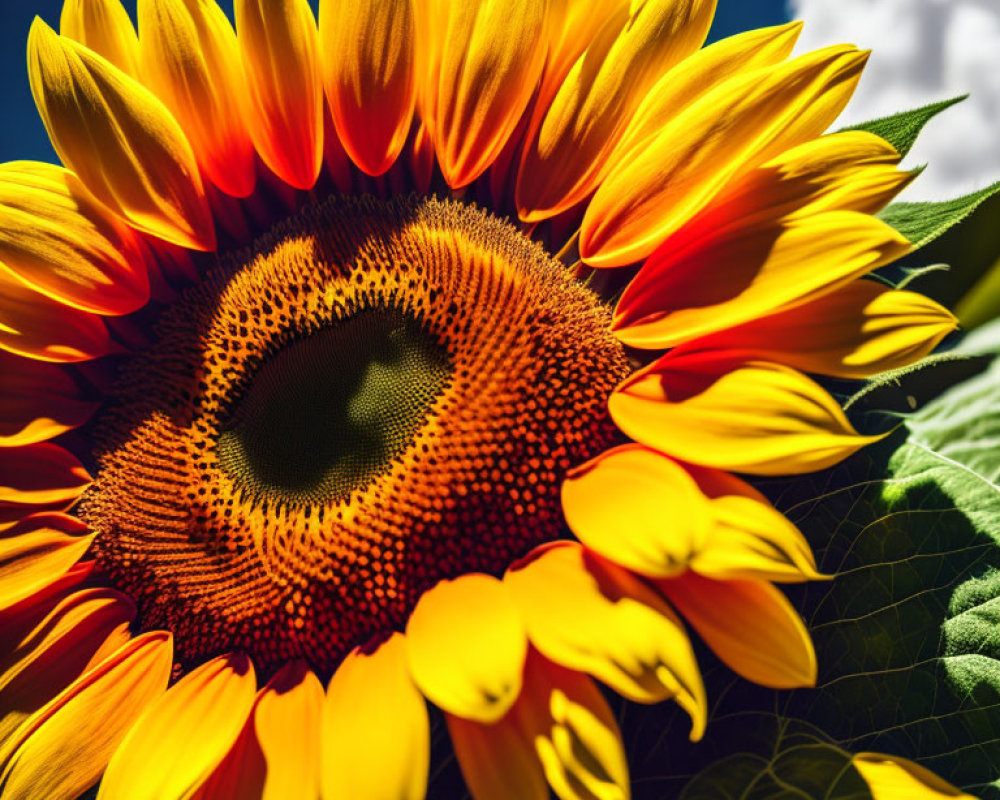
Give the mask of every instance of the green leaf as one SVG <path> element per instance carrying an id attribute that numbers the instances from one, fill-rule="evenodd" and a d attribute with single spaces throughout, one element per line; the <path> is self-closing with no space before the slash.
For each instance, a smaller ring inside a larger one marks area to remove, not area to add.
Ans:
<path id="1" fill-rule="evenodd" d="M 892 204 L 880 214 L 881 218 L 909 239 L 917 250 L 924 247 L 967 218 L 986 201 L 1000 192 L 1000 181 L 974 193 L 950 200 L 939 202 L 906 202 Z"/>
<path id="2" fill-rule="evenodd" d="M 938 114 L 950 107 L 966 99 L 968 94 L 927 105 L 919 108 L 849 127 L 843 130 L 862 130 L 876 134 L 894 146 L 902 157 L 908 154 L 925 125 Z"/>
<path id="3" fill-rule="evenodd" d="M 1000 357 L 1000 324 L 993 324 L 956 350 L 958 356 L 992 352 L 992 360 L 979 361 L 979 373 L 943 392 L 904 421 L 891 437 L 835 468 L 810 477 L 767 481 L 761 486 L 809 538 L 821 570 L 838 576 L 832 581 L 785 588 L 810 627 L 820 668 L 817 689 L 788 692 L 767 691 L 736 678 L 703 650 L 699 654 L 714 707 L 705 739 L 696 745 L 682 744 L 680 722 L 655 720 L 631 709 L 625 719 L 626 741 L 639 741 L 638 751 L 646 754 L 634 767 L 637 799 L 682 796 L 683 800 L 857 798 L 857 784 L 834 782 L 835 765 L 846 766 L 846 754 L 871 750 L 912 759 L 972 794 L 987 800 L 1000 800 Z M 823 776 L 817 785 L 809 785 L 810 775 Z M 663 739 L 651 739 L 657 724 Z"/>

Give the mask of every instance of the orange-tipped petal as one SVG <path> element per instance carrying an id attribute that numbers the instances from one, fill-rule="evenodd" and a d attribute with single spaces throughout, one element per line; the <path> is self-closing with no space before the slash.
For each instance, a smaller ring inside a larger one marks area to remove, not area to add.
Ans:
<path id="1" fill-rule="evenodd" d="M 111 758 L 98 793 L 99 800 L 155 800 L 189 795 L 206 779 L 227 754 L 239 735 L 254 703 L 256 678 L 250 660 L 239 653 L 214 659 L 187 674 L 147 708 Z"/>
<path id="2" fill-rule="evenodd" d="M 911 247 L 905 238 L 885 223 L 872 216 L 852 211 L 831 211 L 803 218 L 731 228 L 713 237 L 703 237 L 691 243 L 669 242 L 649 259 L 625 291 L 618 304 L 614 323 L 617 337 L 630 346 L 653 349 L 667 348 L 817 298 L 905 255 Z"/>
<path id="3" fill-rule="evenodd" d="M 259 694 L 253 714 L 254 729 L 264 760 L 266 777 L 261 796 L 262 800 L 282 800 L 286 798 L 315 798 L 319 795 L 321 755 L 320 741 L 321 719 L 324 695 L 322 686 L 314 673 L 302 661 L 292 661 L 277 672 Z"/>
<path id="4" fill-rule="evenodd" d="M 794 369 L 764 362 L 742 361 L 729 354 L 694 354 L 665 357 L 622 384 L 609 399 L 609 410 L 614 421 L 628 437 L 690 463 L 759 475 L 798 474 L 827 468 L 882 437 L 858 435 L 835 400 L 820 386 Z"/>
<path id="5" fill-rule="evenodd" d="M 12 630 L 20 621 L 17 614 L 2 626 L 5 635 L 10 637 L 0 654 L 0 763 L 15 750 L 26 734 L 22 726 L 31 715 L 43 708 L 64 689 L 97 663 L 96 656 L 107 655 L 105 644 L 109 639 L 118 647 L 127 636 L 128 628 L 135 615 L 135 606 L 127 597 L 111 589 L 86 589 L 64 598 L 25 631 Z"/>
<path id="6" fill-rule="evenodd" d="M 569 527 L 588 548 L 624 567 L 652 577 L 667 577 L 684 571 L 693 557 L 702 547 L 712 522 L 708 502 L 686 470 L 674 461 L 641 445 L 625 445 L 609 451 L 570 472 L 562 485 L 562 506 Z"/>
<path id="7" fill-rule="evenodd" d="M 28 37 L 29 77 L 35 101 L 54 147 L 64 164 L 80 177 L 87 189 L 135 228 L 181 246 L 209 251 L 215 248 L 214 225 L 194 155 L 182 129 L 164 105 L 150 91 L 97 54 L 70 39 L 59 36 L 37 17 Z"/>
<path id="8" fill-rule="evenodd" d="M 100 205 L 74 174 L 55 165 L 33 162 L 14 162 L 0 165 L 0 269 L 6 269 L 36 290 L 84 311 L 115 315 L 129 313 L 143 306 L 149 298 L 149 282 L 145 260 L 134 232 Z"/>
<path id="9" fill-rule="evenodd" d="M 872 800 L 909 800 L 916 797 L 922 800 L 974 800 L 973 796 L 963 792 L 923 767 L 907 759 L 895 756 L 868 752 L 854 755 L 851 764 L 867 784 Z"/>
<path id="10" fill-rule="evenodd" d="M 716 5 L 715 0 L 644 0 L 611 17 L 572 67 L 525 147 L 517 177 L 516 202 L 520 219 L 532 222 L 555 216 L 587 197 L 607 175 L 608 159 L 627 127 L 634 112 L 654 83 L 673 66 L 700 48 L 709 29 Z"/>
<path id="11" fill-rule="evenodd" d="M 586 263 L 598 267 L 613 267 L 634 263 L 649 255 L 662 241 L 707 204 L 734 178 L 790 148 L 819 135 L 835 120 L 853 92 L 868 54 L 845 46 L 818 51 L 780 65 L 740 75 L 709 92 L 671 119 L 628 164 L 620 164 L 601 185 L 588 207 L 581 227 L 580 252 Z"/>
<path id="12" fill-rule="evenodd" d="M 0 534 L 0 610 L 9 608 L 36 593 L 65 573 L 84 556 L 93 539 L 93 535 L 88 535 L 86 525 L 77 519 L 60 513 L 41 513 L 26 517 Z"/>
<path id="13" fill-rule="evenodd" d="M 110 340 L 107 328 L 99 316 L 69 307 L 36 291 L 8 271 L 0 270 L 0 349 L 25 357 L 56 362 L 75 362 L 89 360 L 120 351 L 120 347 Z"/>
<path id="14" fill-rule="evenodd" d="M 567 668 L 587 672 L 627 698 L 648 703 L 673 698 L 692 718 L 691 740 L 697 740 L 703 733 L 707 715 L 705 692 L 691 645 L 679 619 L 661 598 L 638 577 L 572 542 L 561 542 L 535 550 L 525 561 L 509 569 L 503 579 L 519 609 L 533 645 L 548 659 Z"/>
<path id="15" fill-rule="evenodd" d="M 119 0 L 64 0 L 60 21 L 60 34 L 76 41 L 103 57 L 116 67 L 132 77 L 139 77 L 139 46 L 138 37 L 126 10 Z"/>
<path id="16" fill-rule="evenodd" d="M 394 163 L 405 144 L 413 114 L 416 96 L 416 78 L 414 66 L 415 36 L 414 10 L 411 0 L 324 0 L 320 8 L 319 33 L 325 89 L 339 136 L 351 159 L 365 172 L 371 175 L 380 175 Z"/>
<path id="17" fill-rule="evenodd" d="M 817 672 L 817 661 L 809 633 L 799 614 L 784 595 L 767 581 L 755 580 L 715 581 L 689 572 L 679 577 L 657 581 L 656 585 L 719 658 L 733 670 L 748 680 L 768 687 L 784 689 L 815 686 Z"/>
<path id="18" fill-rule="evenodd" d="M 636 110 L 631 121 L 611 155 L 609 169 L 626 165 L 651 143 L 660 130 L 679 113 L 705 94 L 734 76 L 776 64 L 788 57 L 801 31 L 802 22 L 794 22 L 784 25 L 747 31 L 711 44 L 683 60 L 667 73 L 652 87 Z"/>
<path id="19" fill-rule="evenodd" d="M 524 691 L 513 711 L 526 739 L 533 744 L 550 786 L 561 800 L 588 800 L 595 798 L 626 800 L 630 795 L 628 766 L 619 728 L 609 706 L 594 681 L 582 673 L 560 667 L 532 649 L 526 662 Z"/>
<path id="20" fill-rule="evenodd" d="M 423 121 L 427 124 L 445 180 L 454 188 L 465 186 L 482 174 L 499 155 L 533 95 L 546 60 L 547 0 L 416 0 L 418 38 L 423 49 L 418 57 L 418 86 Z"/>
<path id="21" fill-rule="evenodd" d="M 409 664 L 414 683 L 429 700 L 448 713 L 483 722 L 493 722 L 503 716 L 516 699 L 521 687 L 522 670 L 527 647 L 525 631 L 516 607 L 500 581 L 487 575 L 470 573 L 453 580 L 444 580 L 422 595 L 408 621 L 405 638 Z"/>
<path id="22" fill-rule="evenodd" d="M 749 322 L 690 343 L 684 349 L 738 350 L 755 357 L 788 365 L 807 372 L 851 379 L 859 379 L 914 363 L 932 352 L 942 339 L 957 328 L 959 322 L 947 309 L 929 298 L 913 292 L 892 289 L 875 281 L 857 280 L 832 293 L 800 306 Z"/>
<path id="23" fill-rule="evenodd" d="M 4 797 L 27 800 L 44 796 L 48 800 L 73 800 L 97 781 L 107 763 L 136 720 L 166 689 L 172 665 L 172 643 L 170 633 L 150 632 L 133 639 L 69 687 L 25 724 L 30 731 L 3 770 Z"/>
<path id="24" fill-rule="evenodd" d="M 56 503 L 72 503 L 87 487 L 91 481 L 90 475 L 75 457 L 62 447 L 47 442 L 15 448 L 0 449 L 0 502 L 19 504 L 27 506 L 41 506 Z"/>
<path id="25" fill-rule="evenodd" d="M 550 796 L 542 767 L 532 745 L 519 727 L 515 716 L 510 713 L 491 725 L 447 714 L 445 716 L 454 751 L 470 794 L 476 800 L 547 800 Z"/>
<path id="26" fill-rule="evenodd" d="M 245 198 L 253 191 L 256 180 L 254 147 L 247 129 L 246 81 L 235 33 L 226 15 L 213 0 L 141 0 L 138 5 L 140 40 L 140 60 L 142 79 L 172 112 L 185 131 L 205 176 L 225 193 Z"/>
<path id="27" fill-rule="evenodd" d="M 285 182 L 298 189 L 311 189 L 317 180 L 323 159 L 323 92 L 319 66 L 316 22 L 307 0 L 235 0 L 235 15 L 239 42 L 248 83 L 251 107 L 246 122 L 257 150 L 266 165 Z"/>
<path id="28" fill-rule="evenodd" d="M 0 351 L 0 447 L 15 447 L 42 442 L 53 438 L 86 422 L 98 405 L 80 399 L 78 388 L 67 372 L 57 365 L 16 356 Z"/>
<path id="29" fill-rule="evenodd" d="M 759 492 L 744 481 L 725 471 L 688 465 L 687 469 L 708 499 L 713 522 L 703 546 L 691 563 L 691 569 L 706 577 L 722 580 L 770 580 L 780 582 L 801 582 L 826 578 L 818 572 L 811 548 L 802 533 Z"/>
<path id="30" fill-rule="evenodd" d="M 410 678 L 403 635 L 396 633 L 373 650 L 356 648 L 345 659 L 335 673 L 328 689 L 323 715 L 322 797 L 326 800 L 354 797 L 391 797 L 400 800 L 424 800 L 427 786 L 430 751 L 430 729 L 425 701 Z"/>

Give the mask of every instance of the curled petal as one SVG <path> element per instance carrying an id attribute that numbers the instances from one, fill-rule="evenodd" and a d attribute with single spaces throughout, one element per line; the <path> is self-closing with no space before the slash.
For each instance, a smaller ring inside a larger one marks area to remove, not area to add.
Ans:
<path id="1" fill-rule="evenodd" d="M 690 463 L 759 475 L 798 474 L 826 468 L 882 437 L 858 435 L 835 400 L 820 386 L 794 369 L 764 362 L 742 361 L 729 354 L 695 354 L 675 356 L 668 355 L 625 382 L 609 399 L 609 410 L 614 421 L 630 438 Z"/>
<path id="2" fill-rule="evenodd" d="M 138 78 L 139 72 L 139 46 L 138 37 L 126 10 L 119 0 L 64 0 L 60 21 L 60 34 L 78 42 L 103 57 L 127 75 Z"/>
<path id="3" fill-rule="evenodd" d="M 657 581 L 657 586 L 723 662 L 746 679 L 768 687 L 786 689 L 813 686 L 816 682 L 817 662 L 810 636 L 800 616 L 785 596 L 767 581 L 753 580 L 716 581 L 689 572 L 679 577 Z"/>
<path id="4" fill-rule="evenodd" d="M 913 292 L 892 289 L 875 281 L 857 280 L 832 293 L 793 308 L 760 318 L 690 343 L 684 349 L 738 350 L 755 357 L 788 365 L 807 372 L 851 379 L 859 379 L 914 363 L 932 352 L 942 339 L 957 328 L 959 322 L 947 309 L 929 298 Z"/>
<path id="5" fill-rule="evenodd" d="M 413 115 L 416 96 L 416 78 L 414 69 L 415 25 L 411 0 L 325 0 L 320 7 L 319 31 L 325 88 L 340 139 L 352 159 L 362 170 L 371 175 L 380 175 L 394 163 L 405 143 Z"/>
<path id="6" fill-rule="evenodd" d="M 86 422 L 98 404 L 81 400 L 77 386 L 67 372 L 58 365 L 20 357 L 0 351 L 0 447 L 15 447 L 49 440 Z"/>
<path id="7" fill-rule="evenodd" d="M 250 108 L 246 121 L 258 152 L 267 166 L 285 182 L 298 189 L 311 189 L 317 180 L 323 159 L 323 91 L 319 69 L 316 22 L 307 0 L 235 0 L 235 14 L 239 42 L 249 87 Z"/>
<path id="8" fill-rule="evenodd" d="M 614 324 L 618 338 L 630 346 L 655 349 L 666 348 L 820 297 L 906 254 L 911 246 L 899 233 L 875 217 L 851 211 L 832 211 L 803 218 L 770 222 L 756 226 L 731 228 L 714 237 L 703 237 L 691 243 L 671 241 L 649 259 L 622 295 L 617 307 Z"/>
<path id="9" fill-rule="evenodd" d="M 132 230 L 106 210 L 90 193 L 73 173 L 53 165 L 29 162 L 15 162 L 0 165 L 0 268 L 5 268 L 36 290 L 77 308 L 99 314 L 123 314 L 132 312 L 144 305 L 149 298 L 149 281 L 144 257 Z"/>
<path id="10" fill-rule="evenodd" d="M 70 39 L 59 36 L 37 17 L 28 35 L 29 77 L 35 101 L 53 144 L 63 163 L 78 175 L 88 190 L 133 227 L 181 246 L 209 251 L 215 248 L 214 226 L 195 159 L 181 127 L 162 103 L 150 91 L 98 55 Z"/>
<path id="11" fill-rule="evenodd" d="M 972 796 L 961 791 L 928 770 L 909 760 L 894 756 L 875 753 L 859 753 L 853 756 L 851 764 L 868 785 L 872 800 L 906 800 L 919 797 L 923 800 L 973 800 Z"/>
<path id="12" fill-rule="evenodd" d="M 122 350 L 109 337 L 108 330 L 99 316 L 69 307 L 38 292 L 10 273 L 0 270 L 0 349 L 25 357 L 55 362 L 76 362 L 94 359 Z"/>
<path id="13" fill-rule="evenodd" d="M 85 555 L 93 539 L 93 535 L 88 535 L 86 526 L 76 518 L 58 513 L 39 513 L 27 517 L 5 530 L 0 538 L 0 610 L 9 608 L 38 592 L 65 573 Z"/>
<path id="14" fill-rule="evenodd" d="M 451 187 L 463 187 L 477 178 L 497 158 L 526 108 L 541 75 L 546 53 L 547 0 L 416 0 L 418 38 L 423 48 L 419 58 L 418 74 L 423 78 L 419 88 L 422 117 L 433 141 L 443 175 Z"/>
<path id="15" fill-rule="evenodd" d="M 562 487 L 562 504 L 567 523 L 576 536 L 591 550 L 629 569 L 654 577 L 667 577 L 684 571 L 695 553 L 700 552 L 712 521 L 709 505 L 696 483 L 680 465 L 659 453 L 639 445 L 626 445 L 607 452 L 568 473 Z"/>
<path id="16" fill-rule="evenodd" d="M 746 482 L 725 471 L 688 465 L 687 469 L 705 495 L 709 498 L 713 523 L 704 545 L 691 564 L 691 569 L 706 577 L 722 580 L 743 579 L 761 579 L 782 582 L 800 582 L 826 578 L 817 569 L 810 546 L 800 531 L 759 492 Z"/>
<path id="17" fill-rule="evenodd" d="M 524 659 L 527 649 L 527 638 L 516 607 L 499 581 L 487 575 L 470 573 L 453 580 L 444 580 L 422 595 L 407 624 L 406 641 L 408 660 L 414 683 L 429 700 L 448 713 L 482 722 L 494 722 L 505 714 L 520 693 Z"/>
<path id="18" fill-rule="evenodd" d="M 213 659 L 187 674 L 149 705 L 110 759 L 98 795 L 99 800 L 153 800 L 157 798 L 187 796 L 208 777 L 229 751 L 239 735 L 254 703 L 256 679 L 252 665 L 244 655 L 238 654 Z"/>
<path id="19" fill-rule="evenodd" d="M 256 179 L 254 149 L 246 128 L 246 83 L 235 33 L 226 15 L 213 0 L 141 0 L 138 6 L 142 79 L 170 109 L 186 133 L 205 175 L 225 193 L 244 198 L 253 191 Z"/>
<path id="20" fill-rule="evenodd" d="M 612 267 L 634 263 L 649 255 L 665 239 L 687 221 L 737 176 L 796 145 L 820 135 L 835 120 L 853 92 L 868 54 L 843 45 L 814 52 L 786 63 L 734 77 L 701 97 L 666 124 L 633 159 L 617 168 L 601 185 L 588 207 L 581 227 L 580 252 L 585 262 L 597 267 Z"/>
<path id="21" fill-rule="evenodd" d="M 331 681 L 323 711 L 323 744 L 322 775 L 323 797 L 329 800 L 351 797 L 390 797 L 402 800 L 423 800 L 426 794 L 430 753 L 430 728 L 425 702 L 410 676 L 403 635 L 396 633 L 372 650 L 356 648 L 344 660 Z"/>
<path id="22" fill-rule="evenodd" d="M 71 504 L 87 487 L 91 481 L 90 475 L 75 457 L 62 447 L 48 443 L 40 443 L 16 448 L 6 448 L 0 451 L 0 502 L 29 506 L 62 503 Z"/>
<path id="23" fill-rule="evenodd" d="M 623 134 L 636 108 L 656 81 L 673 66 L 697 50 L 705 40 L 715 9 L 715 0 L 645 0 L 611 17 L 572 67 L 525 148 L 517 177 L 516 200 L 520 218 L 531 223 L 554 216 L 587 197 L 607 174 L 608 158 Z"/>
<path id="24" fill-rule="evenodd" d="M 672 698 L 692 717 L 691 739 L 696 741 L 703 732 L 707 714 L 705 694 L 695 657 L 681 622 L 663 600 L 635 575 L 569 541 L 539 548 L 523 562 L 507 570 L 504 580 L 522 615 L 532 644 L 548 659 L 569 669 L 587 672 L 631 700 L 650 703 Z"/>
<path id="25" fill-rule="evenodd" d="M 172 666 L 172 645 L 170 633 L 150 632 L 135 638 L 74 683 L 28 720 L 17 736 L 21 741 L 3 770 L 4 797 L 28 800 L 39 797 L 61 800 L 76 798 L 98 780 L 105 766 L 136 720 L 165 691 Z"/>

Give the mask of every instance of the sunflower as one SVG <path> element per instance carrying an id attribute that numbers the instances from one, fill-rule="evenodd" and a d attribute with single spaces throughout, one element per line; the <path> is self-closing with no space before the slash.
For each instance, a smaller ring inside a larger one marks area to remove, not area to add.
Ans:
<path id="1" fill-rule="evenodd" d="M 805 538 L 738 473 L 762 476 L 818 471 L 869 443 L 812 375 L 856 379 L 921 359 L 956 325 L 932 300 L 863 278 L 909 251 L 909 243 L 874 215 L 911 180 L 892 146 L 868 132 L 826 133 L 856 87 L 867 53 L 842 45 L 791 58 L 799 24 L 752 31 L 704 47 L 714 0 L 322 0 L 317 23 L 306 0 L 236 0 L 235 29 L 213 0 L 139 0 L 137 33 L 118 0 L 66 0 L 58 33 L 37 19 L 27 41 L 31 90 L 63 167 L 22 161 L 0 165 L 0 792 L 7 798 L 73 798 L 99 782 L 98 798 L 423 798 L 428 783 L 431 717 L 443 718 L 468 787 L 475 798 L 628 797 L 628 766 L 617 724 L 599 685 L 640 704 L 674 700 L 703 736 L 707 698 L 685 622 L 725 664 L 746 679 L 770 687 L 812 686 L 817 666 L 806 627 L 774 583 L 821 579 Z"/>

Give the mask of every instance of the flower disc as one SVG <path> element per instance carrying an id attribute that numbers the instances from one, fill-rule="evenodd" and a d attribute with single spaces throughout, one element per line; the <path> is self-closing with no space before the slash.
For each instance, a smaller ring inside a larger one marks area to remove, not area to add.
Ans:
<path id="1" fill-rule="evenodd" d="M 421 593 L 443 578 L 476 571 L 497 574 L 535 545 L 564 534 L 558 487 L 567 469 L 603 451 L 615 438 L 606 399 L 629 370 L 621 347 L 610 333 L 610 311 L 538 246 L 498 219 L 461 204 L 425 199 L 375 200 L 339 197 L 308 210 L 190 289 L 159 321 L 157 343 L 128 363 L 100 431 L 99 473 L 80 513 L 98 532 L 97 558 L 114 582 L 138 600 L 144 626 L 171 629 L 183 660 L 240 648 L 265 665 L 304 655 L 320 671 L 329 671 L 350 648 L 402 626 Z"/>

